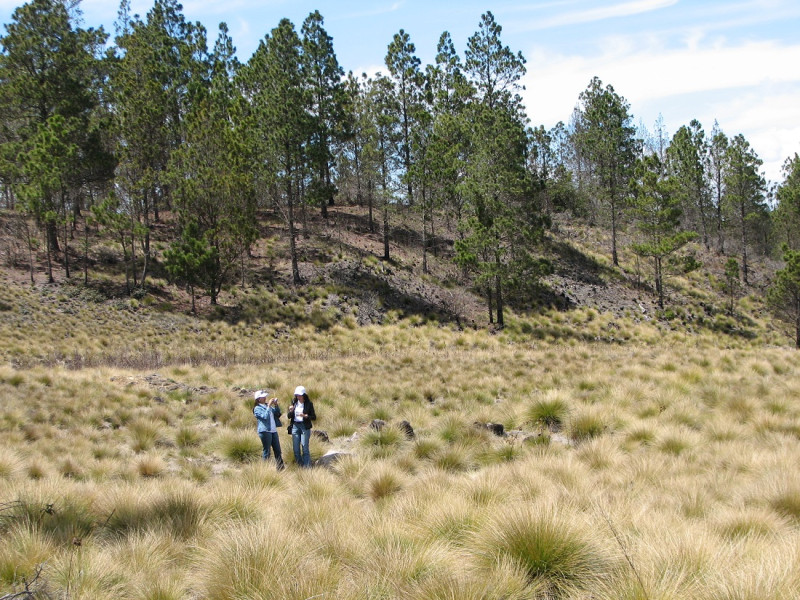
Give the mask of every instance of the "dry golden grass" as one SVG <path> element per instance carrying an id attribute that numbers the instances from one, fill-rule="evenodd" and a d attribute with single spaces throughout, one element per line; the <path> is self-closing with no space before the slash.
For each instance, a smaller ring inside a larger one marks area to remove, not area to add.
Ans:
<path id="1" fill-rule="evenodd" d="M 324 335 L 301 327 L 288 338 L 274 337 L 276 325 L 237 325 L 165 315 L 149 321 L 126 305 L 87 323 L 84 315 L 57 312 L 65 303 L 45 290 L 27 291 L 44 306 L 34 320 L 19 312 L 0 324 L 5 362 L 0 368 L 0 538 L 0 595 L 20 591 L 38 569 L 50 595 L 73 598 L 361 598 L 478 599 L 583 598 L 645 600 L 794 598 L 800 582 L 800 478 L 800 366 L 793 351 L 737 339 L 669 332 L 641 323 L 620 323 L 627 343 L 585 342 L 564 332 L 602 333 L 610 317 L 584 310 L 560 315 L 539 338 L 522 333 L 536 321 L 494 335 L 401 321 L 385 328 L 333 326 Z M 293 465 L 290 436 L 280 431 L 286 471 L 262 461 L 251 410 L 253 389 L 270 388 L 285 408 L 295 384 L 308 387 L 319 417 L 314 428 L 328 433 L 329 441 L 312 438 L 313 457 L 332 450 L 348 453 L 330 466 L 304 471 Z M 515 430 L 500 438 L 479 425 L 490 422 Z M 405 419 L 415 428 L 415 439 L 408 439 L 398 424 Z M 388 423 L 380 433 L 369 426 L 376 417 Z"/>

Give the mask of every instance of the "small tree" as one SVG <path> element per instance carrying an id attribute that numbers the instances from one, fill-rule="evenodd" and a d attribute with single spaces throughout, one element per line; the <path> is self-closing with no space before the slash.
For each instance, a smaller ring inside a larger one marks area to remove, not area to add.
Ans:
<path id="1" fill-rule="evenodd" d="M 800 350 L 800 251 L 790 250 L 785 244 L 783 258 L 785 262 L 785 267 L 777 272 L 775 279 L 767 294 L 767 301 L 770 306 L 781 319 L 794 324 L 795 332 L 795 347 Z"/>
<path id="2" fill-rule="evenodd" d="M 665 177 L 663 166 L 657 155 L 650 155 L 637 162 L 633 184 L 634 196 L 631 212 L 636 219 L 636 224 L 642 235 L 642 242 L 633 244 L 632 248 L 638 256 L 653 259 L 654 279 L 660 309 L 664 309 L 663 262 L 666 257 L 676 252 L 697 235 L 693 232 L 678 231 L 681 214 L 680 203 L 674 192 L 674 182 Z"/>
<path id="3" fill-rule="evenodd" d="M 216 279 L 213 275 L 217 261 L 215 248 L 202 235 L 196 222 L 191 220 L 183 229 L 181 237 L 164 253 L 165 261 L 165 267 L 172 276 L 186 284 L 191 294 L 192 312 L 196 314 L 195 289 L 198 285 L 215 286 Z"/>
<path id="4" fill-rule="evenodd" d="M 728 296 L 728 311 L 731 316 L 734 312 L 734 305 L 736 294 L 740 286 L 740 270 L 738 261 L 734 258 L 730 257 L 726 263 L 724 275 L 725 275 L 724 291 Z"/>

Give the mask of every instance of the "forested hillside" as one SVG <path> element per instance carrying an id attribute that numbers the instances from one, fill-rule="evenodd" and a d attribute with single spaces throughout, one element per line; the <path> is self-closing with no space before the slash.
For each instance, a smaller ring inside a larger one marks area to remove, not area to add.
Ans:
<path id="1" fill-rule="evenodd" d="M 187 22 L 176 0 L 157 0 L 142 18 L 123 0 L 114 36 L 84 24 L 73 0 L 35 0 L 16 9 L 0 45 L 0 599 L 129 600 L 796 600 L 800 586 L 800 368 L 794 346 L 800 346 L 800 157 L 788 157 L 782 183 L 765 182 L 757 152 L 740 134 L 692 120 L 674 132 L 639 127 L 623 94 L 597 76 L 588 82 L 569 121 L 546 130 L 519 99 L 526 59 L 503 42 L 501 25 L 487 11 L 463 48 L 443 32 L 434 64 L 423 65 L 404 29 L 388 40 L 383 73 L 347 73 L 317 11 L 300 24 L 279 21 L 245 62 L 223 24 L 214 43 L 200 24 Z"/>
<path id="2" fill-rule="evenodd" d="M 700 277 L 719 295 L 711 311 L 737 315 L 736 302 L 752 294 L 800 333 L 800 163 L 798 156 L 786 158 L 784 182 L 769 186 L 760 171 L 761 161 L 744 136 L 693 120 L 672 133 L 635 126 L 628 102 L 613 86 L 594 77 L 577 99 L 571 120 L 546 130 L 525 110 L 518 92 L 526 58 L 503 44 L 501 27 L 487 11 L 461 53 L 447 32 L 441 35 L 434 64 L 422 65 L 410 36 L 402 29 L 387 43 L 384 72 L 370 75 L 345 72 L 318 11 L 298 26 L 285 19 L 274 26 L 247 62 L 240 61 L 224 23 L 212 44 L 202 24 L 187 22 L 177 1 L 157 0 L 145 16 L 133 15 L 123 0 L 113 40 L 102 28 L 83 27 L 77 5 L 53 0 L 35 0 L 18 8 L 2 37 L 0 60 L 0 168 L 6 265 L 29 271 L 29 280 L 89 281 L 113 262 L 125 287 L 114 292 L 140 297 L 175 284 L 188 291 L 192 310 L 249 281 L 274 290 L 277 273 L 289 273 L 288 287 L 310 283 L 309 267 L 355 281 L 347 260 L 375 256 L 389 269 L 414 275 L 399 287 L 449 319 L 505 327 L 509 308 L 523 312 L 587 304 L 586 285 L 601 266 L 625 285 L 595 304 L 601 310 L 643 309 L 650 318 L 674 318 L 681 277 Z M 568 240 L 572 234 L 603 242 L 592 259 Z M 396 285 L 392 294 L 375 293 L 389 304 L 398 301 Z M 327 242 L 320 253 L 311 240 Z"/>

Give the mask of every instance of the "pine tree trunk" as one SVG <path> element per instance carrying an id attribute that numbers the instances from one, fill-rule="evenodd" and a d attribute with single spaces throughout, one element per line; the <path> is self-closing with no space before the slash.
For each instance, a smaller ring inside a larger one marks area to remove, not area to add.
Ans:
<path id="1" fill-rule="evenodd" d="M 69 226 L 68 222 L 64 222 L 64 258 L 65 278 L 70 280 L 69 246 L 68 248 L 69 232 Z"/>
<path id="2" fill-rule="evenodd" d="M 742 267 L 743 281 L 745 285 L 749 285 L 748 278 L 747 248 L 746 219 L 744 203 L 741 203 L 741 221 L 742 225 L 741 232 L 742 256 Z"/>
<path id="3" fill-rule="evenodd" d="M 422 270 L 423 274 L 428 274 L 427 251 L 427 235 L 426 216 L 427 218 L 426 195 L 425 190 L 423 187 L 422 196 L 422 261 Z"/>
<path id="4" fill-rule="evenodd" d="M 369 178 L 367 184 L 368 209 L 369 219 L 369 229 L 370 233 L 375 233 L 375 227 L 373 215 L 373 206 L 374 202 L 373 183 L 371 178 Z"/>
<path id="5" fill-rule="evenodd" d="M 495 276 L 496 296 L 496 302 L 497 324 L 500 328 L 504 327 L 504 312 L 501 277 L 499 270 L 500 267 L 500 256 L 496 252 L 495 257 L 496 267 L 499 269 Z"/>
<path id="6" fill-rule="evenodd" d="M 287 187 L 286 191 L 287 195 L 288 222 L 289 226 L 290 250 L 293 283 L 297 285 L 301 283 L 297 254 L 296 237 L 296 232 L 294 224 L 293 176 L 291 159 L 287 159 Z"/>
<path id="7" fill-rule="evenodd" d="M 51 236 L 49 235 L 49 231 L 46 231 L 45 238 L 46 236 L 46 255 L 47 261 L 48 283 L 54 283 L 54 280 L 52 266 L 52 255 Z"/>

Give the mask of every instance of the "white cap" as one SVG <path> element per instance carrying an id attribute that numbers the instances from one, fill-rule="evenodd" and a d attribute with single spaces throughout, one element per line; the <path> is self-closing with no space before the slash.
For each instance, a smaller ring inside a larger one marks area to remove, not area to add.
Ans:
<path id="1" fill-rule="evenodd" d="M 266 391 L 264 390 L 259 390 L 254 393 L 254 399 L 256 400 L 266 398 L 268 395 Z"/>
<path id="2" fill-rule="evenodd" d="M 294 395 L 297 396 L 302 396 L 306 394 L 306 391 L 305 387 L 301 386 L 297 386 L 294 391 Z"/>

